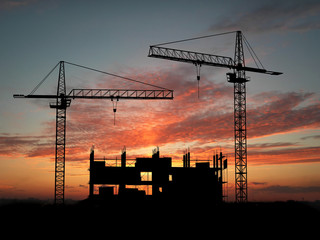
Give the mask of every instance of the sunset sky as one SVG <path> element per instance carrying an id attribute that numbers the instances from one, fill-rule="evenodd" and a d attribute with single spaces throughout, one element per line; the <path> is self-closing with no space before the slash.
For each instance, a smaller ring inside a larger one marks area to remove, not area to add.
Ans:
<path id="1" fill-rule="evenodd" d="M 233 85 L 226 81 L 227 69 L 205 66 L 201 67 L 200 96 L 198 100 L 195 65 L 146 57 L 150 45 L 230 31 L 241 30 L 266 69 L 285 73 L 279 77 L 247 72 L 251 80 L 247 85 L 248 171 L 248 201 L 303 200 L 320 200 L 320 47 L 320 2 L 316 0 L 221 1 L 209 0 L 132 1 L 126 0 L 111 1 L 93 0 L 0 0 L 0 69 L 1 75 L 0 102 L 0 198 L 27 198 L 54 199 L 54 187 L 55 110 L 49 108 L 49 100 L 13 99 L 12 94 L 29 94 L 60 60 L 67 61 L 157 85 L 174 90 L 174 100 L 156 101 L 130 101 L 120 100 L 117 107 L 116 125 L 113 124 L 113 106 L 111 100 L 73 100 L 67 112 L 66 181 L 65 197 L 71 199 L 83 199 L 88 196 L 89 166 L 89 150 L 94 144 L 97 157 L 119 158 L 122 147 L 126 146 L 128 159 L 140 156 L 151 156 L 153 147 L 159 146 L 161 156 L 172 157 L 176 166 L 182 166 L 182 157 L 186 148 L 190 147 L 191 159 L 212 159 L 213 152 L 222 150 L 229 157 L 228 186 L 229 201 L 234 201 L 234 146 L 233 123 Z M 74 88 L 152 89 L 145 86 L 72 66 L 66 64 L 66 76 L 67 92 Z M 221 36 L 168 45 L 168 47 L 234 57 L 235 33 Z M 56 94 L 58 71 L 55 70 L 34 94 Z M 245 54 L 247 66 L 256 67 L 246 48 Z"/>

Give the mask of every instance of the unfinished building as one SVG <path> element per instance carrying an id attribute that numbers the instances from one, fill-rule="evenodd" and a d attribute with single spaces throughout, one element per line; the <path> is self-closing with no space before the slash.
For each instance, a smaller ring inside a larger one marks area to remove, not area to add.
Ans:
<path id="1" fill-rule="evenodd" d="M 153 150 L 152 158 L 145 158 L 127 159 L 125 149 L 122 149 L 121 160 L 100 158 L 95 160 L 94 149 L 91 149 L 90 158 L 90 165 L 89 198 L 93 199 L 114 200 L 120 199 L 137 200 L 151 199 L 152 200 L 168 200 L 170 201 L 179 200 L 201 201 L 206 200 L 217 204 L 223 202 L 225 195 L 223 188 L 224 184 L 226 183 L 224 173 L 227 168 L 227 159 L 220 151 L 220 154 L 214 154 L 212 160 L 190 160 L 190 151 L 183 155 L 181 167 L 172 166 L 172 157 L 160 157 L 160 153 L 158 148 Z"/>

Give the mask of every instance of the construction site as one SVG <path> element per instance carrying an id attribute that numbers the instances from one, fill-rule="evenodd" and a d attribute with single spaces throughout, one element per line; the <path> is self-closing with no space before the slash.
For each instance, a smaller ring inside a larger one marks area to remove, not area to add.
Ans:
<path id="1" fill-rule="evenodd" d="M 131 159 L 127 157 L 127 153 L 125 147 L 122 151 L 119 163 L 117 159 L 109 159 L 95 158 L 93 147 L 90 154 L 89 199 L 98 201 L 137 200 L 142 201 L 148 199 L 158 201 L 164 200 L 181 202 L 204 201 L 208 202 L 212 205 L 223 203 L 227 196 L 226 191 L 223 190 L 228 178 L 226 169 L 228 165 L 226 156 L 221 151 L 213 155 L 211 159 L 203 160 L 192 160 L 189 149 L 181 158 L 180 165 L 174 166 L 171 157 L 162 157 L 158 147 L 154 150 L 151 157 Z M 195 65 L 196 69 L 199 96 L 200 68 L 205 66 L 224 68 L 230 71 L 226 75 L 227 81 L 234 85 L 234 153 L 235 181 L 234 186 L 236 203 L 244 203 L 248 201 L 247 160 L 247 131 L 246 108 L 246 84 L 251 79 L 246 76 L 246 72 L 252 72 L 271 75 L 281 75 L 281 72 L 270 71 L 265 69 L 241 31 L 228 32 L 164 43 L 150 46 L 148 57 L 156 58 L 187 63 Z M 89 67 L 64 61 L 60 61 L 28 95 L 20 94 L 15 94 L 14 98 L 52 99 L 56 102 L 50 103 L 50 107 L 56 110 L 55 172 L 55 184 L 54 201 L 56 205 L 63 205 L 65 197 L 65 171 L 66 149 L 66 126 L 67 110 L 71 105 L 71 101 L 78 99 L 111 100 L 113 104 L 113 114 L 117 112 L 116 103 L 120 100 L 173 100 L 173 94 L 174 90 L 126 77 L 121 76 Z M 73 89 L 68 93 L 66 89 L 65 64 L 96 72 L 140 84 L 153 89 Z M 169 44 L 219 36 L 228 34 L 236 34 L 234 58 L 184 50 L 162 47 Z M 57 93 L 50 95 L 38 95 L 34 94 L 40 86 L 54 70 L 59 67 L 59 71 Z M 257 67 L 248 67 L 245 63 L 244 50 L 246 46 Z"/>

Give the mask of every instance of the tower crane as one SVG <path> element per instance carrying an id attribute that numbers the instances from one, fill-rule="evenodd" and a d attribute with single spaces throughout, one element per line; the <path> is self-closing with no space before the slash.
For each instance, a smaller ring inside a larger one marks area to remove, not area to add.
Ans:
<path id="1" fill-rule="evenodd" d="M 65 177 L 65 157 L 66 135 L 66 111 L 69 106 L 70 108 L 71 100 L 78 99 L 109 99 L 119 101 L 120 99 L 137 100 L 166 100 L 173 99 L 173 90 L 168 89 L 136 80 L 129 78 L 120 76 L 95 69 L 64 61 L 60 61 L 49 73 L 36 87 L 29 95 L 18 94 L 14 94 L 13 98 L 27 98 L 50 99 L 55 99 L 55 103 L 50 103 L 50 108 L 56 109 L 56 131 L 55 154 L 55 205 L 64 205 Z M 154 90 L 138 90 L 116 89 L 72 89 L 67 95 L 66 88 L 65 67 L 65 63 L 112 76 L 158 88 Z M 56 69 L 59 64 L 59 72 L 57 94 L 55 95 L 35 95 L 34 93 L 52 72 Z M 116 110 L 114 106 L 114 113 Z"/>
<path id="2" fill-rule="evenodd" d="M 255 54 L 253 50 L 241 31 L 230 32 L 217 34 L 170 42 L 150 46 L 148 57 L 158 58 L 181 62 L 191 63 L 195 65 L 197 69 L 197 74 L 198 86 L 199 88 L 200 72 L 200 67 L 203 65 L 232 69 L 232 72 L 227 73 L 227 81 L 234 84 L 234 126 L 235 148 L 235 194 L 236 202 L 246 202 L 248 198 L 247 191 L 247 138 L 246 115 L 246 83 L 250 80 L 246 75 L 246 71 L 272 75 L 279 75 L 283 73 L 279 72 L 271 71 L 265 69 Z M 160 47 L 162 45 L 175 43 L 222 35 L 236 32 L 235 51 L 234 58 L 203 53 L 182 50 L 170 48 Z M 247 45 L 248 49 L 254 60 L 258 68 L 252 67 L 247 67 L 245 63 L 243 41 Z M 261 66 L 259 67 L 253 55 L 255 55 Z"/>

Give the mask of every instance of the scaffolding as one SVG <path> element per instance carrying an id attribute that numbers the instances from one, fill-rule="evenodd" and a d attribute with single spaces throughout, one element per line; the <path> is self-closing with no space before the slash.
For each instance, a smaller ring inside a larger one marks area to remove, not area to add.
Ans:
<path id="1" fill-rule="evenodd" d="M 227 183 L 225 175 L 225 171 L 227 168 L 227 159 L 221 151 L 219 154 L 214 154 L 212 160 L 191 160 L 190 149 L 183 155 L 182 162 L 182 167 L 172 166 L 172 157 L 160 157 L 160 153 L 159 148 L 155 148 L 152 153 L 152 157 L 146 157 L 131 159 L 127 159 L 125 147 L 121 152 L 120 162 L 118 159 L 99 158 L 95 158 L 94 153 L 94 149 L 91 149 L 90 158 L 90 165 L 89 198 L 94 199 L 114 200 L 121 199 L 130 200 L 134 199 L 138 200 L 151 199 L 155 200 L 162 199 L 184 201 L 187 199 L 190 201 L 207 200 L 215 204 L 222 203 L 227 197 L 224 185 Z"/>

